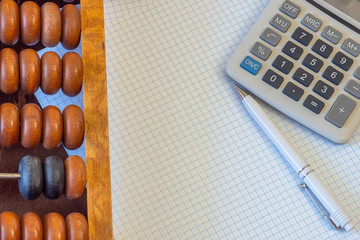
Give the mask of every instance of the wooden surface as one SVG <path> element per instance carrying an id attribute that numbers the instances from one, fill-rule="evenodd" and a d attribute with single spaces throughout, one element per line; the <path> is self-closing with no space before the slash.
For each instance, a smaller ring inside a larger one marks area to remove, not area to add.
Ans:
<path id="1" fill-rule="evenodd" d="M 84 68 L 84 82 L 83 86 L 84 98 L 85 128 L 85 141 L 87 169 L 87 192 L 89 235 L 90 239 L 113 239 L 112 226 L 111 184 L 110 177 L 110 167 L 109 144 L 107 94 L 105 54 L 105 40 L 103 10 L 103 2 L 100 0 L 81 0 L 81 7 L 82 41 L 82 52 Z"/>

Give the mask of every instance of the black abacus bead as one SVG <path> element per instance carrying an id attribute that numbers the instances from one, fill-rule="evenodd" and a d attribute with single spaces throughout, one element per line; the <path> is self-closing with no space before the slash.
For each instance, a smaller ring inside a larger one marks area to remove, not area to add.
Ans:
<path id="1" fill-rule="evenodd" d="M 40 159 L 36 157 L 30 156 L 26 156 L 21 159 L 19 166 L 19 171 L 17 171 L 21 174 L 21 178 L 18 181 L 20 194 L 27 200 L 33 200 L 39 197 L 42 191 L 43 183 L 43 175 L 41 163 Z"/>
<path id="2" fill-rule="evenodd" d="M 65 173 L 64 164 L 61 158 L 60 158 L 56 156 L 50 156 L 45 159 L 45 160 L 43 164 L 43 171 L 44 179 L 43 192 L 46 197 L 50 199 L 57 199 L 64 193 L 65 183 Z"/>

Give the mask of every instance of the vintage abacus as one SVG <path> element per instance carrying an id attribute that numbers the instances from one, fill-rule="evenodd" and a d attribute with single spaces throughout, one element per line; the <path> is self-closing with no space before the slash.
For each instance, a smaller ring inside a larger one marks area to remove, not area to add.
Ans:
<path id="1" fill-rule="evenodd" d="M 60 226 L 59 230 L 69 238 L 76 233 L 90 239 L 112 239 L 112 220 L 107 102 L 107 95 L 103 11 L 103 2 L 99 0 L 57 0 L 53 1 L 41 0 L 24 1 L 2 0 L 0 4 L 0 221 L 0 239 L 5 238 L 6 226 L 10 232 L 28 233 L 27 226 L 41 224 L 41 233 L 49 239 L 58 239 L 50 237 L 54 226 Z M 34 93 L 39 90 L 50 96 L 60 91 L 70 97 L 78 95 L 83 88 L 84 111 L 75 105 L 69 105 L 62 112 L 55 106 L 47 106 L 42 109 Z M 48 51 L 40 57 L 36 51 L 49 47 L 53 47 L 59 44 L 69 50 L 61 59 L 56 52 Z M 85 141 L 86 165 L 80 157 L 67 155 L 65 148 L 72 150 L 79 147 Z M 80 40 L 82 44 L 82 57 L 73 51 L 79 44 Z"/>

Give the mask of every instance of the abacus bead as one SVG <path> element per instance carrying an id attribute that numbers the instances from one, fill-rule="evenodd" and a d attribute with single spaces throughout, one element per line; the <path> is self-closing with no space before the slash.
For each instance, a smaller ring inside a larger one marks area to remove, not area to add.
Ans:
<path id="1" fill-rule="evenodd" d="M 21 159 L 19 166 L 19 171 L 17 171 L 21 174 L 21 178 L 18 181 L 19 189 L 20 193 L 25 199 L 29 200 L 33 200 L 39 197 L 42 191 L 43 183 L 43 175 L 41 163 L 40 158 L 30 156 L 26 156 Z"/>
<path id="2" fill-rule="evenodd" d="M 3 103 L 0 107 L 0 142 L 1 146 L 5 147 L 9 147 L 14 145 L 18 142 L 19 134 L 19 112 L 17 108 L 14 104 L 10 103 Z"/>
<path id="3" fill-rule="evenodd" d="M 42 223 L 40 217 L 36 214 L 32 212 L 29 212 L 24 214 L 21 218 L 21 226 L 22 240 L 42 240 L 43 238 L 43 228 Z"/>
<path id="4" fill-rule="evenodd" d="M 66 227 L 64 218 L 59 214 L 57 213 L 47 213 L 49 214 L 45 215 L 43 225 L 44 223 L 44 240 L 66 240 Z"/>
<path id="5" fill-rule="evenodd" d="M 41 58 L 41 88 L 44 93 L 50 95 L 56 94 L 59 90 L 61 88 L 62 74 L 62 62 L 58 54 L 52 51 L 51 51 L 44 53 Z"/>
<path id="6" fill-rule="evenodd" d="M 42 114 L 40 109 L 37 105 L 32 103 L 28 103 L 23 106 L 20 111 L 20 137 L 21 145 L 26 148 L 30 148 L 35 147 L 39 144 L 41 139 L 42 125 Z"/>
<path id="7" fill-rule="evenodd" d="M 19 86 L 19 72 L 18 55 L 13 49 L 7 48 L 5 48 L 0 51 L 0 88 L 3 93 L 8 94 L 12 94 L 16 92 L 18 90 Z"/>
<path id="8" fill-rule="evenodd" d="M 43 192 L 46 197 L 50 199 L 57 199 L 63 194 L 65 186 L 65 173 L 63 160 L 56 156 L 49 156 L 44 160 L 43 167 L 43 176 L 44 180 L 43 184 Z"/>
<path id="9" fill-rule="evenodd" d="M 86 219 L 82 214 L 74 212 L 74 213 L 69 214 L 66 218 L 67 240 L 87 240 L 89 237 L 88 229 L 88 225 Z"/>
<path id="10" fill-rule="evenodd" d="M 46 47 L 55 47 L 60 42 L 61 36 L 61 13 L 59 8 L 58 5 L 52 2 L 47 2 L 42 5 L 41 10 L 41 40 L 42 44 Z"/>
<path id="11" fill-rule="evenodd" d="M 84 123 L 84 116 L 82 111 L 81 108 L 75 105 L 68 105 L 63 111 L 64 126 L 63 139 L 63 143 L 66 148 L 70 150 L 74 150 L 80 147 L 83 141 L 85 128 Z"/>
<path id="12" fill-rule="evenodd" d="M 62 60 L 63 64 L 63 71 L 62 92 L 66 95 L 72 97 L 77 95 L 80 93 L 82 85 L 83 75 L 83 68 L 82 59 L 79 54 L 78 54 L 74 52 L 69 52 L 64 55 Z"/>
<path id="13" fill-rule="evenodd" d="M 46 107 L 45 107 L 42 112 L 43 120 L 42 143 L 43 147 L 46 149 L 52 149 L 58 147 L 61 143 L 62 138 L 63 134 L 63 120 L 62 115 L 60 111 L 57 107 L 50 105 Z"/>
<path id="14" fill-rule="evenodd" d="M 20 52 L 19 56 L 20 60 L 20 87 L 22 92 L 27 95 L 31 95 L 35 93 L 38 89 L 40 84 L 40 59 L 36 51 L 32 49 L 25 49 Z"/>
<path id="15" fill-rule="evenodd" d="M 80 12 L 78 8 L 74 5 L 72 4 L 67 4 L 62 8 L 61 13 L 61 28 L 62 26 L 61 35 L 61 43 L 64 48 L 70 50 L 74 49 L 78 46 L 80 41 L 81 25 L 81 21 Z"/>
<path id="16" fill-rule="evenodd" d="M 65 193 L 66 197 L 70 200 L 80 198 L 82 195 L 85 189 L 87 179 L 86 170 L 86 166 L 84 160 L 80 157 L 76 155 L 72 155 L 74 156 L 69 156 L 65 161 L 66 180 L 65 185 Z"/>
<path id="17" fill-rule="evenodd" d="M 19 240 L 20 238 L 20 223 L 19 219 L 17 215 L 11 212 L 2 212 L 0 216 L 0 234 L 1 240 Z"/>
<path id="18" fill-rule="evenodd" d="M 13 45 L 18 41 L 19 35 L 19 11 L 18 6 L 15 1 L 11 0 L 2 0 L 0 3 L 0 39 L 3 44 L 8 45 Z"/>
<path id="19" fill-rule="evenodd" d="M 29 46 L 32 46 L 39 42 L 40 36 L 40 28 L 41 30 L 40 22 L 41 19 L 40 14 L 40 8 L 35 2 L 31 1 L 27 1 L 23 3 L 22 3 L 20 7 L 20 28 L 21 38 L 23 43 Z"/>

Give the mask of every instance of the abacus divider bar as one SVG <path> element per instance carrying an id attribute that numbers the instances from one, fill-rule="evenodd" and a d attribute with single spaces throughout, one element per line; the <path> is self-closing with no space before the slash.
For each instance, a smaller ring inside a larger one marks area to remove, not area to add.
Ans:
<path id="1" fill-rule="evenodd" d="M 0 180 L 17 180 L 21 178 L 21 174 L 19 173 L 0 173 Z"/>

